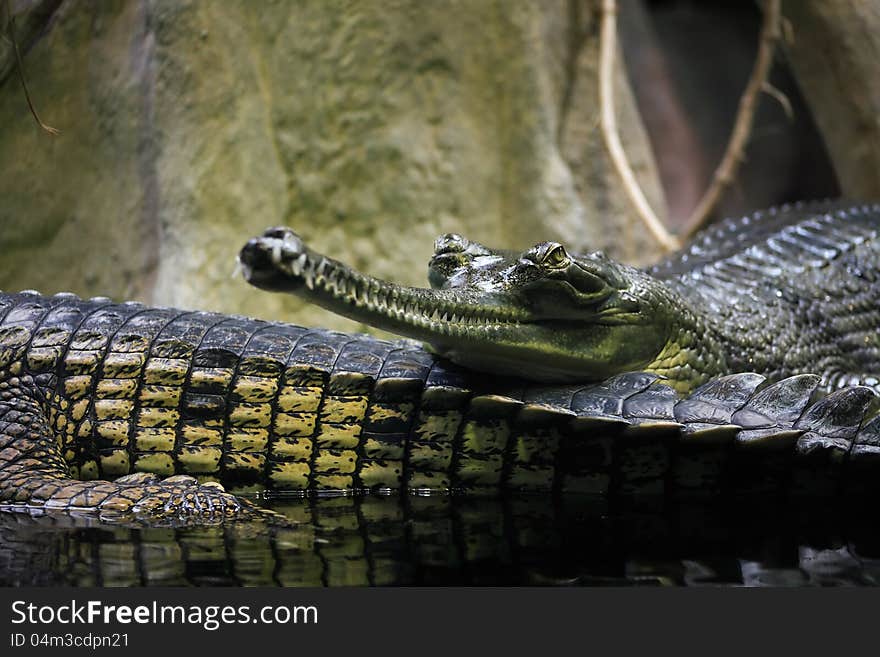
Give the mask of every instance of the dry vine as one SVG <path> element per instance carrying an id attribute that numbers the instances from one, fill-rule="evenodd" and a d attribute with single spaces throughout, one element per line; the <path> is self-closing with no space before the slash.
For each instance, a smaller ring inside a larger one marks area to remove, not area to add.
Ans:
<path id="1" fill-rule="evenodd" d="M 750 78 L 741 98 L 733 130 L 724 155 L 713 176 L 711 184 L 685 224 L 684 235 L 690 237 L 705 225 L 722 194 L 735 178 L 737 168 L 743 159 L 746 144 L 750 136 L 757 102 L 761 92 L 772 90 L 767 81 L 780 31 L 781 0 L 765 0 L 763 22 L 757 56 Z M 774 95 L 778 101 L 780 96 Z"/>
<path id="2" fill-rule="evenodd" d="M 785 98 L 767 82 L 777 42 L 781 33 L 781 0 L 765 0 L 760 40 L 755 63 L 748 83 L 741 97 L 735 123 L 723 157 L 715 171 L 710 185 L 688 219 L 682 233 L 688 239 L 706 224 L 723 193 L 735 178 L 738 167 L 744 157 L 745 148 L 751 133 L 755 110 L 760 93 L 764 91 L 778 100 L 789 114 L 790 106 Z M 680 241 L 667 231 L 648 203 L 633 173 L 621 144 L 617 130 L 612 91 L 614 56 L 616 45 L 616 23 L 617 7 L 616 0 L 602 0 L 599 82 L 603 133 L 608 151 L 627 194 L 643 222 L 661 245 L 669 251 L 680 247 Z"/>
<path id="3" fill-rule="evenodd" d="M 640 217 L 657 241 L 667 250 L 676 250 L 680 245 L 677 238 L 668 232 L 647 201 L 635 177 L 619 138 L 614 105 L 613 85 L 614 58 L 616 47 L 616 20 L 617 8 L 615 0 L 603 0 L 600 38 L 599 85 L 602 131 L 607 149 L 617 172 L 621 179 L 625 192 L 630 199 Z"/>
<path id="4" fill-rule="evenodd" d="M 15 24 L 9 1 L 10 0 L 6 0 L 5 5 L 7 16 L 9 37 L 12 45 L 16 60 L 16 66 L 28 106 L 33 117 L 40 127 L 46 132 L 53 135 L 60 134 L 57 129 L 42 122 L 38 115 L 31 98 L 27 85 L 24 73 L 23 65 L 15 33 Z"/>

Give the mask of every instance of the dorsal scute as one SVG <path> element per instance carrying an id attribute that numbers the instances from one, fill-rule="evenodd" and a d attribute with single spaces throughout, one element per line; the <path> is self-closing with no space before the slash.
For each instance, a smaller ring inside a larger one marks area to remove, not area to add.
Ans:
<path id="1" fill-rule="evenodd" d="M 775 426 L 781 423 L 793 424 L 799 419 L 808 405 L 820 382 L 820 377 L 813 374 L 803 374 L 790 377 L 765 387 L 754 394 L 743 407 L 732 416 L 732 422 L 750 428 L 761 428 Z"/>
<path id="2" fill-rule="evenodd" d="M 697 421 L 697 417 L 704 421 L 710 421 L 709 418 L 717 419 L 722 418 L 724 422 L 729 422 L 732 415 L 742 407 L 756 390 L 759 385 L 765 381 L 765 377 L 756 373 L 738 373 L 717 378 L 710 381 L 697 388 L 688 398 L 681 401 L 675 408 L 676 419 L 681 422 L 690 421 Z"/>
<path id="3" fill-rule="evenodd" d="M 877 393 L 864 386 L 852 386 L 833 392 L 810 407 L 795 424 L 795 428 L 802 429 L 828 437 L 842 437 L 850 440 L 854 437 L 870 407 L 877 402 Z"/>
<path id="4" fill-rule="evenodd" d="M 642 372 L 629 372 L 612 377 L 599 384 L 588 386 L 574 394 L 572 398 L 572 410 L 579 415 L 589 415 L 623 417 L 623 406 L 626 399 L 645 390 L 660 378 L 657 374 Z"/>
<path id="5" fill-rule="evenodd" d="M 855 464 L 856 467 L 865 467 L 872 468 L 868 471 L 873 472 L 873 468 L 880 464 L 880 414 L 862 425 L 858 433 L 853 445 L 851 446 L 849 456 L 851 464 Z"/>

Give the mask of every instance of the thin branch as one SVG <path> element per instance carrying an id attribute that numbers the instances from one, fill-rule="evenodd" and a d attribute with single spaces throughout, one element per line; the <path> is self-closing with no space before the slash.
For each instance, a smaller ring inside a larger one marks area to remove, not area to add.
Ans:
<path id="1" fill-rule="evenodd" d="M 638 214 L 656 240 L 668 251 L 676 250 L 681 245 L 676 237 L 669 233 L 654 212 L 644 195 L 634 175 L 619 137 L 614 104 L 613 85 L 614 59 L 616 48 L 616 21 L 617 11 L 616 0 L 602 0 L 600 43 L 599 94 L 600 98 L 602 131 L 607 149 L 626 193 Z"/>
<path id="2" fill-rule="evenodd" d="M 60 132 L 55 128 L 44 124 L 38 115 L 31 99 L 24 74 L 22 59 L 19 50 L 17 40 L 15 34 L 15 26 L 14 17 L 11 11 L 9 0 L 5 3 L 8 19 L 9 33 L 16 59 L 17 68 L 27 103 L 32 114 L 35 120 L 43 130 L 52 135 L 56 135 Z"/>
<path id="3" fill-rule="evenodd" d="M 724 157 L 713 175 L 713 180 L 687 221 L 683 233 L 686 237 L 690 237 L 705 225 L 723 193 L 735 178 L 738 166 L 743 158 L 745 148 L 751 133 L 755 109 L 760 93 L 765 86 L 772 63 L 776 44 L 780 36 L 780 0 L 765 0 L 763 21 L 758 52 L 751 76 L 740 100 L 738 113 Z"/>

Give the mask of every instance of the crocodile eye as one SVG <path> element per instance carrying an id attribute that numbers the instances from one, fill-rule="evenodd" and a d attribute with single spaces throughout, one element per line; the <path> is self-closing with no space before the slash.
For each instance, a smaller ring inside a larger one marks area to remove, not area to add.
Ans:
<path id="1" fill-rule="evenodd" d="M 546 267 L 553 269 L 567 267 L 569 263 L 569 258 L 564 248 L 560 243 L 553 246 L 546 252 L 541 260 L 541 264 Z"/>

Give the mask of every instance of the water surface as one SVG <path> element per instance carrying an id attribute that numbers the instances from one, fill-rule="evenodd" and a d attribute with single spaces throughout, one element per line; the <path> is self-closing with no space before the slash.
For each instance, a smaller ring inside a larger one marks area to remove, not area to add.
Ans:
<path id="1" fill-rule="evenodd" d="M 0 513 L 0 585 L 197 586 L 519 585 L 780 586 L 875 585 L 880 581 L 880 534 L 870 514 L 859 514 L 852 505 L 754 501 L 712 505 L 675 503 L 639 508 L 618 508 L 596 499 L 534 495 L 497 500 L 459 496 L 298 499 L 272 502 L 270 506 L 298 523 L 294 528 L 269 527 L 258 522 L 196 528 L 129 528 L 96 523 L 92 520 Z"/>

